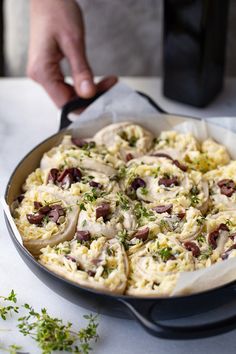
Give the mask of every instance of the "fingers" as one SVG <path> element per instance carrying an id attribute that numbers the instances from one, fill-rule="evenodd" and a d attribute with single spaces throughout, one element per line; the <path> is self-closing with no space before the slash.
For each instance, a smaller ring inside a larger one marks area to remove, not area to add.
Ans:
<path id="1" fill-rule="evenodd" d="M 65 41 L 62 40 L 62 44 L 61 42 L 63 52 L 68 59 L 71 67 L 71 70 L 74 83 L 74 88 L 78 96 L 84 98 L 88 98 L 93 97 L 96 93 L 96 87 L 93 81 L 93 75 L 87 60 L 84 45 L 83 37 L 80 35 L 72 35 Z"/>
<path id="2" fill-rule="evenodd" d="M 96 86 L 97 88 L 97 92 L 104 92 L 108 90 L 118 82 L 118 78 L 115 76 L 109 76 L 107 77 L 106 77 L 99 82 Z"/>
<path id="3" fill-rule="evenodd" d="M 61 81 L 53 81 L 45 83 L 44 87 L 47 92 L 58 108 L 60 108 L 69 101 L 73 99 L 76 95 L 74 90 L 72 86 L 60 80 Z"/>
<path id="4" fill-rule="evenodd" d="M 42 85 L 56 105 L 60 108 L 67 102 L 77 95 L 76 94 L 72 86 L 64 82 L 64 78 L 62 73 L 60 69 L 59 61 L 55 55 L 54 59 L 56 59 L 55 62 L 48 61 L 43 58 L 40 60 L 33 60 L 29 62 L 27 69 L 27 75 L 32 79 L 38 83 Z"/>

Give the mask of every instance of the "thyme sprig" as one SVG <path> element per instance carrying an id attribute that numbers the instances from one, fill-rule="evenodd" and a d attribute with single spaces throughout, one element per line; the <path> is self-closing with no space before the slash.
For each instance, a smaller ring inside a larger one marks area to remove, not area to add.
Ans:
<path id="1" fill-rule="evenodd" d="M 37 313 L 34 308 L 28 304 L 25 304 L 19 307 L 14 305 L 0 306 L 0 315 L 3 320 L 6 320 L 8 315 L 14 312 L 18 313 L 20 310 L 27 313 L 23 316 L 19 317 L 17 326 L 19 330 L 24 336 L 28 336 L 33 339 L 41 350 L 42 354 L 50 354 L 56 351 L 65 351 L 69 353 L 82 354 L 88 354 L 92 351 L 91 344 L 92 340 L 96 342 L 98 338 L 97 329 L 98 326 L 97 315 L 90 314 L 83 317 L 88 321 L 86 327 L 79 330 L 75 330 L 70 322 L 65 323 L 62 319 L 50 316 L 45 308 L 42 309 Z M 11 354 L 30 354 L 21 352 L 20 353 L 21 347 L 15 344 L 13 344 L 7 347 L 0 345 L 0 349 Z M 16 293 L 12 290 L 8 296 L 0 296 L 3 301 L 17 303 Z"/>
<path id="2" fill-rule="evenodd" d="M 9 305 L 5 306 L 4 305 L 0 305 L 0 317 L 4 320 L 6 320 L 8 315 L 12 315 L 13 312 L 18 313 L 19 309 L 19 307 L 14 305 Z M 7 302 L 11 302 L 14 304 L 17 302 L 16 295 L 16 293 L 12 289 L 10 293 L 7 297 L 1 296 L 0 295 L 0 299 Z"/>
<path id="3" fill-rule="evenodd" d="M 26 303 L 23 307 L 24 307 L 28 313 L 24 316 L 18 319 L 18 327 L 20 331 L 24 336 L 28 336 L 35 340 L 42 351 L 42 354 L 50 354 L 54 351 L 66 351 L 70 353 L 87 354 L 93 349 L 90 346 L 90 340 L 98 340 L 97 329 L 98 325 L 97 320 L 97 316 L 90 315 L 84 316 L 88 321 L 87 327 L 78 331 L 73 330 L 71 322 L 64 323 L 62 319 L 50 316 L 44 307 L 40 312 L 36 312 L 33 307 Z"/>
<path id="4" fill-rule="evenodd" d="M 0 349 L 5 352 L 11 354 L 31 354 L 27 352 L 22 352 L 20 351 L 22 348 L 23 347 L 13 344 L 7 347 L 1 346 L 0 345 Z"/>

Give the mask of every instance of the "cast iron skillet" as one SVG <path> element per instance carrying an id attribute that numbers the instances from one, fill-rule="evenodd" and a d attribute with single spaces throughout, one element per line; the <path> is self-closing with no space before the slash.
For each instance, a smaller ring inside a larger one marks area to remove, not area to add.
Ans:
<path id="1" fill-rule="evenodd" d="M 96 291 L 92 289 L 86 288 L 67 280 L 47 269 L 36 261 L 32 255 L 23 247 L 17 239 L 5 214 L 6 224 L 13 242 L 23 260 L 34 273 L 40 279 L 50 288 L 54 291 L 77 305 L 85 307 L 97 312 L 116 317 L 125 318 L 134 317 L 143 327 L 147 331 L 151 334 L 158 337 L 170 339 L 190 339 L 207 337 L 217 335 L 232 330 L 236 327 L 236 315 L 224 316 L 209 322 L 208 314 L 214 313 L 221 307 L 232 303 L 236 295 L 236 281 L 227 284 L 211 290 L 192 295 L 175 297 L 151 298 L 116 295 L 112 295 Z M 21 192 L 21 187 L 28 174 L 38 167 L 42 154 L 60 142 L 70 122 L 68 118 L 68 114 L 76 109 L 85 108 L 95 100 L 99 95 L 92 99 L 86 100 L 78 98 L 66 104 L 62 109 L 61 118 L 60 131 L 56 134 L 50 137 L 37 146 L 22 159 L 12 174 L 8 183 L 5 195 L 7 203 L 10 205 Z M 201 313 L 208 319 L 208 322 L 193 324 L 192 319 L 189 323 L 188 317 Z M 166 114 L 153 100 L 140 92 L 161 114 Z M 176 325 L 176 319 L 180 320 L 184 325 Z"/>

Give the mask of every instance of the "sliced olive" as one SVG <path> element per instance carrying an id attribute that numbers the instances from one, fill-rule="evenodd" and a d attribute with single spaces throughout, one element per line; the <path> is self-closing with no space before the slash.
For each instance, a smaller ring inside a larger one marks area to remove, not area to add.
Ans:
<path id="1" fill-rule="evenodd" d="M 160 214 L 162 213 L 166 213 L 165 212 L 171 213 L 173 206 L 172 204 L 167 204 L 169 205 L 160 205 L 153 208 L 153 210 Z"/>
<path id="2" fill-rule="evenodd" d="M 91 237 L 91 235 L 89 231 L 85 230 L 78 230 L 76 233 L 76 240 L 81 241 L 90 241 Z"/>
<path id="3" fill-rule="evenodd" d="M 149 228 L 147 227 L 144 228 L 139 230 L 134 234 L 134 237 L 142 240 L 143 241 L 147 240 L 149 233 Z"/>
<path id="4" fill-rule="evenodd" d="M 190 241 L 186 241 L 184 244 L 184 247 L 189 251 L 191 251 L 194 257 L 198 257 L 200 254 L 200 250 L 198 246 L 197 247 L 196 243 Z"/>
<path id="5" fill-rule="evenodd" d="M 110 213 L 110 204 L 108 203 L 104 203 L 102 204 L 96 208 L 96 219 L 100 218 L 101 217 L 106 218 Z"/>
<path id="6" fill-rule="evenodd" d="M 42 214 L 27 214 L 26 217 L 27 215 L 27 220 L 28 220 L 30 224 L 34 224 L 37 225 L 41 224 L 44 218 L 44 215 Z"/>
<path id="7" fill-rule="evenodd" d="M 132 181 L 131 186 L 134 190 L 136 190 L 141 187 L 146 187 L 146 182 L 142 179 L 138 177 L 136 178 Z"/>

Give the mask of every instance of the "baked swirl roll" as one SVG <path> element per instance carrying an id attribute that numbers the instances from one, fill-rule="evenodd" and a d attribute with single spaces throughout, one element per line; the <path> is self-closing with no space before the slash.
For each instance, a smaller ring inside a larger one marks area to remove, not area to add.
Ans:
<path id="1" fill-rule="evenodd" d="M 139 199 L 145 202 L 152 203 L 158 201 L 159 204 L 171 204 L 185 208 L 192 206 L 205 212 L 208 201 L 208 185 L 199 171 L 186 171 L 171 160 L 165 157 L 144 156 L 130 161 L 128 165 L 125 178 L 124 177 L 122 188 L 124 188 L 128 194 L 131 193 Z"/>
<path id="2" fill-rule="evenodd" d="M 174 238 L 168 237 L 163 234 L 158 234 L 155 240 L 150 241 L 138 248 L 136 252 L 132 253 L 128 256 L 130 267 L 128 282 L 126 293 L 130 295 L 141 296 L 164 296 L 171 293 L 175 286 L 180 272 L 187 271 L 194 271 L 194 258 L 191 252 L 186 252 L 186 249 L 176 240 Z"/>
<path id="3" fill-rule="evenodd" d="M 107 149 L 113 154 L 114 154 L 126 162 L 130 160 L 135 157 L 142 155 L 148 152 L 151 148 L 153 144 L 154 137 L 151 132 L 143 128 L 139 125 L 133 123 L 127 122 L 118 123 L 112 124 L 102 129 L 97 133 L 95 134 L 94 139 L 97 144 L 106 146 Z"/>
<path id="4" fill-rule="evenodd" d="M 123 247 L 116 239 L 107 240 L 104 236 L 96 239 L 91 239 L 88 233 L 86 237 L 79 234 L 71 241 L 61 243 L 53 247 L 48 246 L 40 251 L 42 252 L 39 258 L 39 262 L 52 271 L 59 275 L 80 285 L 102 291 L 118 294 L 122 294 L 126 287 L 128 271 L 129 271 L 127 257 Z"/>
<path id="5" fill-rule="evenodd" d="M 40 186 L 31 189 L 25 193 L 24 198 L 17 209 L 15 211 L 15 221 L 22 238 L 24 246 L 34 255 L 36 256 L 40 253 L 40 249 L 48 245 L 53 246 L 63 241 L 72 239 L 74 235 L 78 218 L 79 208 L 77 204 L 78 199 L 65 192 L 60 191 L 57 187 Z"/>
<path id="6" fill-rule="evenodd" d="M 41 170 L 45 172 L 45 176 L 53 168 L 62 169 L 74 167 L 77 168 L 82 168 L 88 170 L 100 172 L 109 176 L 116 174 L 116 169 L 122 165 L 122 161 L 117 158 L 109 153 L 104 147 L 100 146 L 96 146 L 95 142 L 88 141 L 84 146 L 82 145 L 81 147 L 74 144 L 70 136 L 65 136 L 62 142 L 59 146 L 52 148 L 49 152 L 45 153 L 41 161 L 40 166 Z"/>

